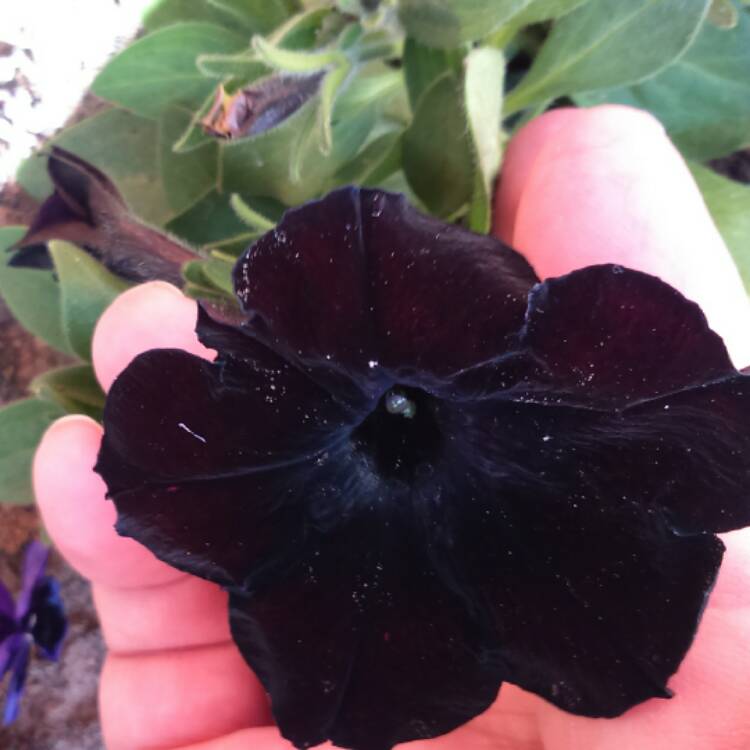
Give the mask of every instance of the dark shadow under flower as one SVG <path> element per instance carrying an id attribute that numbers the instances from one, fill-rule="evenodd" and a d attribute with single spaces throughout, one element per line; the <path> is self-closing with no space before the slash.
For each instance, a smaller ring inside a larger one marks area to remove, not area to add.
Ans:
<path id="1" fill-rule="evenodd" d="M 105 412 L 105 434 L 97 466 L 118 509 L 118 531 L 141 541 L 164 561 L 228 588 L 234 639 L 271 696 L 273 712 L 284 735 L 300 748 L 330 740 L 341 746 L 372 750 L 449 731 L 487 709 L 507 680 L 577 714 L 610 718 L 651 697 L 670 697 L 667 682 L 688 650 L 722 559 L 723 545 L 714 534 L 750 524 L 750 382 L 736 370 L 698 307 L 655 277 L 616 266 L 595 266 L 540 283 L 525 259 L 501 243 L 418 214 L 396 195 L 349 188 L 293 211 L 243 255 L 235 270 L 236 292 L 248 319 L 242 327 L 226 326 L 199 312 L 198 334 L 219 356 L 211 363 L 177 350 L 155 350 L 137 357 L 112 386 Z"/>
<path id="2" fill-rule="evenodd" d="M 57 581 L 45 573 L 49 549 L 39 542 L 33 541 L 27 547 L 24 560 L 20 593 L 15 603 L 7 589 L 0 582 L 0 680 L 10 673 L 3 723 L 7 725 L 17 718 L 20 707 L 20 701 L 26 678 L 33 643 L 43 657 L 54 661 L 58 659 L 67 628 L 67 624 Z"/>

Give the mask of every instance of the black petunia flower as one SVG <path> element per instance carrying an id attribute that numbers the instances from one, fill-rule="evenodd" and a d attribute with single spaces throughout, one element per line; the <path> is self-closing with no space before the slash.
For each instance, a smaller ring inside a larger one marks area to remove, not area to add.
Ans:
<path id="1" fill-rule="evenodd" d="M 514 683 L 573 713 L 610 718 L 651 697 L 670 697 L 666 684 L 689 648 L 722 559 L 723 545 L 714 534 L 750 524 L 750 382 L 736 370 L 698 307 L 655 277 L 616 266 L 594 266 L 540 284 L 524 258 L 499 242 L 420 215 L 394 194 L 348 188 L 286 214 L 280 225 L 250 248 L 235 267 L 236 292 L 248 318 L 243 328 L 229 327 L 199 312 L 198 336 L 219 354 L 213 363 L 173 349 L 139 355 L 113 385 L 105 410 L 105 432 L 98 467 L 118 508 L 118 531 L 139 540 L 164 561 L 229 589 L 233 637 L 268 691 L 282 733 L 299 748 L 326 741 L 361 750 L 384 750 L 399 742 L 441 735 L 475 716 L 492 704 L 503 681 Z"/>

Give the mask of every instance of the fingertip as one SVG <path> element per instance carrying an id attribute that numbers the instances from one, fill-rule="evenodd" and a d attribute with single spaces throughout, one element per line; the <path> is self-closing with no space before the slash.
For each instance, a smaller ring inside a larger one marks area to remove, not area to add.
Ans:
<path id="1" fill-rule="evenodd" d="M 100 425 L 88 417 L 73 414 L 58 420 L 49 427 L 38 446 L 33 463 L 33 483 L 39 509 L 44 524 L 56 546 L 72 566 L 88 579 L 115 587 L 130 587 L 158 585 L 185 575 L 159 561 L 144 547 L 132 540 L 120 537 L 114 529 L 116 514 L 113 504 L 105 498 L 106 488 L 101 478 L 93 470 L 101 442 L 102 430 Z"/>
<path id="2" fill-rule="evenodd" d="M 197 313 L 196 302 L 186 297 L 174 286 L 162 281 L 152 281 L 132 288 L 117 297 L 102 315 L 95 329 L 92 344 L 92 353 L 95 372 L 103 388 L 107 391 L 118 374 L 140 353 L 154 348 L 178 348 L 211 360 L 215 353 L 200 343 L 195 332 Z"/>

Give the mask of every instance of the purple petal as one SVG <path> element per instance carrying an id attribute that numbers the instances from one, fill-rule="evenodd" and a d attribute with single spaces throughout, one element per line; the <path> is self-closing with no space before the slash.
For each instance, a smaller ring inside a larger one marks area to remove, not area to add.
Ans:
<path id="1" fill-rule="evenodd" d="M 495 356 L 506 348 L 508 337 L 522 324 L 528 291 L 537 279 L 524 258 L 494 239 L 441 223 L 412 209 L 402 196 L 348 187 L 287 213 L 277 228 L 260 239 L 240 260 L 235 270 L 235 288 L 245 311 L 253 314 L 252 327 L 275 347 L 309 362 L 330 362 L 348 372 L 366 376 L 377 365 L 404 376 L 419 369 L 430 375 L 443 375 Z"/>
<path id="2" fill-rule="evenodd" d="M 1 581 L 0 583 L 0 622 L 6 620 L 15 621 L 15 603 L 12 595 Z M 2 629 L 0 625 L 0 640 L 2 637 Z"/>
<path id="3" fill-rule="evenodd" d="M 17 651 L 27 636 L 23 633 L 17 632 L 15 632 L 5 638 L 0 643 L 0 682 L 11 667 Z"/>
<path id="4" fill-rule="evenodd" d="M 21 586 L 16 605 L 16 617 L 18 621 L 22 621 L 30 611 L 34 589 L 43 577 L 49 554 L 49 547 L 34 539 L 27 546 L 25 550 Z"/>
<path id="5" fill-rule="evenodd" d="M 14 648 L 9 666 L 11 673 L 4 710 L 3 723 L 6 727 L 17 719 L 20 709 L 20 702 L 27 675 L 31 647 L 29 639 L 25 636 L 18 636 L 17 644 Z"/>

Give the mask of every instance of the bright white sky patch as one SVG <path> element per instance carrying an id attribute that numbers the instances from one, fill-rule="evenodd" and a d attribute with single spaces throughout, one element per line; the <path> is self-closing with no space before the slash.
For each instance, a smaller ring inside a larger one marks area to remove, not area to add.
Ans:
<path id="1" fill-rule="evenodd" d="M 10 56 L 0 57 L 0 184 L 11 178 L 20 163 L 39 142 L 40 138 L 54 133 L 70 116 L 98 71 L 114 52 L 122 48 L 138 29 L 143 12 L 154 0 L 83 0 L 2 0 L 0 15 L 0 41 L 17 47 Z M 7 84 L 15 79 L 19 82 L 14 91 L 8 90 Z M 32 59 L 22 50 L 31 50 Z M 21 79 L 28 81 L 28 91 Z"/>

